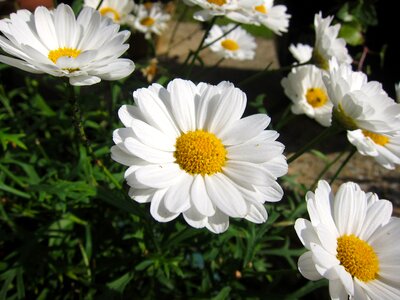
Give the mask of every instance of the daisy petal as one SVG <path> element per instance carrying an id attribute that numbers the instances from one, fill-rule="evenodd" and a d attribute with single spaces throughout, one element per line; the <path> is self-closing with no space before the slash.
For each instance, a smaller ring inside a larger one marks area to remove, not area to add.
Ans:
<path id="1" fill-rule="evenodd" d="M 223 175 L 218 173 L 211 176 L 205 176 L 205 183 L 208 194 L 217 207 L 224 213 L 232 217 L 244 217 L 247 213 L 247 206 L 243 198 L 243 197 L 230 181 Z"/>
<path id="2" fill-rule="evenodd" d="M 305 252 L 307 253 L 302 254 L 299 258 L 298 263 L 298 267 L 301 274 L 306 278 L 313 281 L 323 278 L 318 272 L 316 268 L 315 269 L 315 264 L 312 257 L 312 252 L 310 251 Z"/>

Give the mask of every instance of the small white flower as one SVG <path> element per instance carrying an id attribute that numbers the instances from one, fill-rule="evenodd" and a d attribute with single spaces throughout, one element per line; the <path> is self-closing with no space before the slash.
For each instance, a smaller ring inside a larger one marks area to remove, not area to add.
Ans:
<path id="1" fill-rule="evenodd" d="M 99 5 L 101 1 L 101 5 L 98 9 L 101 15 L 111 18 L 114 22 L 120 24 L 125 25 L 132 24 L 134 16 L 131 14 L 135 6 L 134 0 L 84 0 L 84 6 L 92 7 L 92 8 L 96 9 Z"/>
<path id="2" fill-rule="evenodd" d="M 298 263 L 299 270 L 303 276 L 310 280 L 318 280 L 324 278 L 329 279 L 329 292 L 332 299 L 367 299 L 400 299 L 399 275 L 400 271 L 400 219 L 392 216 L 392 205 L 390 201 L 380 200 L 376 194 L 363 192 L 357 184 L 349 182 L 342 185 L 334 196 L 329 185 L 326 181 L 320 181 L 314 195 L 311 191 L 306 194 L 307 207 L 311 222 L 305 219 L 298 219 L 295 223 L 295 230 L 302 243 L 308 251 L 300 256 Z"/>
<path id="3" fill-rule="evenodd" d="M 229 24 L 225 26 L 214 25 L 211 29 L 205 41 L 205 45 L 214 42 L 214 43 L 210 45 L 210 49 L 214 52 L 225 58 L 239 60 L 250 60 L 254 58 L 255 54 L 256 43 L 254 37 L 249 34 L 243 29 L 239 27 L 233 30 L 231 30 L 236 24 Z M 233 31 L 230 32 L 222 38 L 215 42 L 214 41 L 221 37 L 230 30 Z"/>
<path id="4" fill-rule="evenodd" d="M 314 22 L 316 37 L 313 54 L 313 58 L 318 67 L 322 68 L 326 70 L 329 69 L 329 60 L 334 57 L 340 63 L 346 63 L 350 64 L 352 62 L 352 58 L 349 56 L 345 41 L 341 38 L 337 38 L 341 25 L 337 24 L 333 26 L 330 26 L 334 16 L 329 16 L 323 19 L 321 12 L 315 15 Z"/>
<path id="5" fill-rule="evenodd" d="M 324 126 L 331 126 L 332 108 L 333 106 L 329 99 L 325 86 L 322 79 L 322 70 L 312 65 L 307 65 L 294 68 L 287 78 L 283 78 L 281 83 L 284 88 L 285 94 L 292 100 L 293 104 L 291 108 L 294 114 L 305 114 L 309 117 L 315 120 Z"/>
<path id="6" fill-rule="evenodd" d="M 330 68 L 329 72 L 324 72 L 323 79 L 330 99 L 334 106 L 333 113 L 334 118 L 349 130 L 361 129 L 376 133 L 386 133 L 399 131 L 400 126 L 400 104 L 398 104 L 386 94 L 379 82 L 374 81 L 368 82 L 365 73 L 352 71 L 351 66 L 347 64 L 338 64 L 335 58 L 329 62 Z"/>
<path id="7" fill-rule="evenodd" d="M 112 159 L 129 167 L 124 175 L 130 188 L 129 195 L 139 203 L 150 203 L 150 213 L 157 221 L 166 222 L 173 220 L 181 214 L 189 225 L 198 228 L 205 227 L 216 233 L 224 232 L 229 227 L 229 217 L 244 218 L 252 222 L 261 223 L 267 220 L 267 212 L 263 204 L 265 201 L 276 202 L 282 198 L 283 192 L 276 179 L 287 173 L 287 164 L 283 154 L 284 146 L 276 140 L 279 133 L 266 129 L 271 119 L 265 114 L 254 115 L 240 119 L 246 107 L 246 95 L 230 83 L 222 82 L 216 86 L 203 83 L 195 85 L 190 81 L 175 79 L 165 88 L 157 84 L 135 91 L 133 95 L 135 106 L 125 105 L 119 109 L 119 116 L 125 127 L 115 130 L 113 138 L 116 145 L 111 148 Z"/>
<path id="8" fill-rule="evenodd" d="M 156 4 L 152 4 L 151 6 L 141 4 L 137 6 L 136 17 L 133 24 L 133 28 L 145 34 L 145 39 L 150 39 L 152 34 L 160 35 L 167 27 L 171 16 L 167 13 L 163 12 L 162 7 Z"/>
<path id="9" fill-rule="evenodd" d="M 391 132 L 387 133 L 379 134 L 365 130 L 357 129 L 358 130 L 348 131 L 347 134 L 348 140 L 355 146 L 360 154 L 367 156 L 371 156 L 382 166 L 388 169 L 395 169 L 395 164 L 400 165 L 400 131 L 396 133 Z"/>
<path id="10" fill-rule="evenodd" d="M 0 36 L 0 47 L 7 53 L 15 57 L 0 55 L 0 61 L 28 72 L 37 73 L 46 73 L 59 77 L 68 77 L 71 85 L 89 85 L 97 83 L 103 80 L 116 80 L 127 76 L 133 72 L 134 64 L 131 60 L 119 58 L 130 46 L 124 43 L 130 35 L 129 31 L 118 32 L 120 26 L 113 23 L 111 19 L 100 16 L 99 12 L 86 6 L 76 19 L 71 7 L 61 3 L 53 12 L 43 7 L 38 7 L 33 14 L 27 10 L 21 10 L 11 14 L 10 19 L 0 20 L 0 30 L 6 37 Z"/>
<path id="11" fill-rule="evenodd" d="M 290 15 L 286 13 L 287 8 L 283 5 L 274 5 L 274 0 L 267 0 L 253 1 L 238 1 L 239 9 L 236 11 L 231 12 L 227 14 L 227 17 L 238 22 L 257 25 L 263 25 L 273 31 L 275 34 L 280 35 L 284 32 L 288 31 Z"/>
<path id="12" fill-rule="evenodd" d="M 308 45 L 299 43 L 299 44 L 296 45 L 292 44 L 289 46 L 289 50 L 295 59 L 301 64 L 305 63 L 311 60 L 312 57 L 313 47 L 312 47 Z"/>

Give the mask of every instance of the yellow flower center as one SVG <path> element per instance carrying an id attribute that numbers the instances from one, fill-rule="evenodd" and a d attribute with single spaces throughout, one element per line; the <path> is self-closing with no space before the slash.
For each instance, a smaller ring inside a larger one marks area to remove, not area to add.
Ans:
<path id="1" fill-rule="evenodd" d="M 324 105 L 325 105 L 328 100 L 328 97 L 324 91 L 325 90 L 323 90 L 319 88 L 309 88 L 306 93 L 306 99 L 309 104 L 314 108 L 318 108 Z"/>
<path id="2" fill-rule="evenodd" d="M 379 269 L 379 261 L 377 256 L 373 248 L 366 242 L 352 234 L 350 235 L 343 235 L 337 239 L 337 258 L 343 266 L 348 273 L 362 281 L 367 282 L 376 279 L 378 275 Z"/>
<path id="3" fill-rule="evenodd" d="M 222 47 L 226 49 L 231 51 L 235 51 L 239 49 L 239 46 L 237 42 L 231 39 L 226 39 L 221 42 Z"/>
<path id="4" fill-rule="evenodd" d="M 106 16 L 109 17 L 115 21 L 119 21 L 120 19 L 120 15 L 114 8 L 108 7 L 103 7 L 99 9 L 99 11 L 102 16 Z"/>
<path id="5" fill-rule="evenodd" d="M 81 52 L 81 50 L 65 47 L 61 48 L 59 48 L 55 50 L 51 50 L 48 55 L 48 58 L 54 63 L 56 63 L 59 58 L 64 56 L 76 58 Z"/>
<path id="6" fill-rule="evenodd" d="M 362 130 L 363 135 L 372 139 L 374 143 L 379 145 L 383 146 L 389 142 L 389 138 L 385 136 L 374 133 L 366 130 Z"/>
<path id="7" fill-rule="evenodd" d="M 192 175 L 198 174 L 205 175 L 211 175 L 220 172 L 225 164 L 227 159 L 226 157 L 227 151 L 221 141 L 212 133 L 201 130 L 197 130 L 195 131 L 190 131 L 181 135 L 176 141 L 176 149 L 174 156 L 181 169 Z"/>
<path id="8" fill-rule="evenodd" d="M 358 129 L 358 127 L 356 123 L 351 117 L 346 114 L 341 104 L 339 104 L 338 107 L 333 110 L 333 115 L 336 121 L 338 121 L 345 129 L 352 130 Z"/>
<path id="9" fill-rule="evenodd" d="M 152 18 L 150 17 L 147 17 L 143 18 L 140 22 L 143 26 L 147 26 L 148 27 L 152 26 L 155 22 L 156 21 Z"/>
<path id="10" fill-rule="evenodd" d="M 226 4 L 226 0 L 207 0 L 208 3 L 217 5 L 218 6 L 224 6 L 222 5 Z"/>
<path id="11" fill-rule="evenodd" d="M 312 60 L 315 65 L 320 68 L 325 70 L 329 70 L 329 61 L 324 58 L 319 52 L 314 49 L 312 53 Z"/>
<path id="12" fill-rule="evenodd" d="M 258 5 L 260 6 L 256 6 L 255 9 L 257 11 L 263 14 L 267 14 L 267 10 L 265 6 L 263 5 Z"/>

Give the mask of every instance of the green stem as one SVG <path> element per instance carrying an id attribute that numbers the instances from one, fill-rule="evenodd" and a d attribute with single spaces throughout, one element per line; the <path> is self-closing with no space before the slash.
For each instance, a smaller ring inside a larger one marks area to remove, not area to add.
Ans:
<path id="1" fill-rule="evenodd" d="M 94 162 L 101 168 L 104 173 L 113 184 L 119 189 L 123 188 L 120 184 L 106 167 L 100 159 L 98 159 L 95 153 L 85 132 L 84 127 L 82 121 L 82 115 L 79 104 L 78 99 L 73 86 L 67 83 L 69 91 L 69 99 L 71 103 L 73 114 L 74 125 L 78 135 L 82 143 L 91 157 Z"/>
<path id="2" fill-rule="evenodd" d="M 288 165 L 289 164 L 298 158 L 312 147 L 318 143 L 323 141 L 324 140 L 329 136 L 339 132 L 343 129 L 339 128 L 341 127 L 337 127 L 333 125 L 325 129 L 318 135 L 308 143 L 301 148 L 287 160 Z"/>
<path id="3" fill-rule="evenodd" d="M 191 51 L 185 61 L 184 65 L 186 65 L 190 59 L 189 71 L 188 69 L 188 71 L 186 75 L 186 77 L 189 77 L 191 73 L 195 62 L 199 54 L 199 53 L 202 49 L 204 42 L 207 37 L 209 32 L 215 23 L 217 18 L 216 16 L 212 18 L 210 24 L 209 22 L 208 26 L 198 47 L 194 52 Z"/>
<path id="4" fill-rule="evenodd" d="M 275 125 L 273 129 L 278 131 L 279 130 L 296 117 L 296 115 L 292 113 L 291 112 L 291 105 L 288 105 L 285 109 L 280 118 L 279 122 Z"/>
<path id="5" fill-rule="evenodd" d="M 269 70 L 272 64 L 272 63 L 273 62 L 269 63 L 265 69 L 249 77 L 242 81 L 237 84 L 238 87 L 242 87 L 263 76 L 267 74 L 277 72 L 281 72 L 290 71 L 291 69 L 310 64 L 309 62 L 308 62 L 301 64 L 285 66 L 278 69 Z"/>
<path id="6" fill-rule="evenodd" d="M 345 151 L 341 151 L 335 158 L 325 165 L 325 166 L 321 172 L 320 172 L 312 185 L 309 190 L 314 190 L 316 187 L 319 181 L 323 176 L 331 167 L 332 166 L 347 152 Z"/>
<path id="7" fill-rule="evenodd" d="M 337 170 L 333 176 L 330 181 L 330 185 L 334 184 L 333 183 L 337 178 L 343 169 L 347 164 L 356 152 L 358 150 L 354 147 L 353 147 L 346 158 L 345 159 Z"/>

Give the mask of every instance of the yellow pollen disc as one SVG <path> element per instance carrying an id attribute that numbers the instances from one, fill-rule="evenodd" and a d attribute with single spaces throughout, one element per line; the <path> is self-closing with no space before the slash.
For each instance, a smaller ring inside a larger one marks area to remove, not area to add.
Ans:
<path id="1" fill-rule="evenodd" d="M 309 88 L 306 93 L 306 99 L 309 104 L 314 108 L 318 108 L 324 105 L 325 105 L 328 100 L 328 96 L 326 94 L 322 89 L 318 88 Z"/>
<path id="2" fill-rule="evenodd" d="M 337 258 L 343 266 L 348 273 L 362 281 L 367 282 L 376 279 L 378 275 L 379 269 L 379 261 L 377 256 L 373 248 L 366 242 L 360 239 L 353 234 L 351 235 L 343 235 L 337 239 Z"/>
<path id="3" fill-rule="evenodd" d="M 106 16 L 110 17 L 115 21 L 119 21 L 120 19 L 120 14 L 114 9 L 110 7 L 103 7 L 99 9 L 99 11 L 102 16 Z"/>
<path id="4" fill-rule="evenodd" d="M 235 51 L 239 49 L 239 46 L 237 42 L 231 39 L 226 39 L 221 42 L 222 47 L 226 49 L 231 51 Z"/>
<path id="5" fill-rule="evenodd" d="M 146 17 L 144 18 L 139 22 L 144 26 L 148 26 L 146 27 L 152 26 L 155 22 L 156 21 L 152 18 L 150 17 Z"/>
<path id="6" fill-rule="evenodd" d="M 218 6 L 222 6 L 227 3 L 226 2 L 225 0 L 224 0 L 207 0 L 208 3 L 217 5 Z"/>
<path id="7" fill-rule="evenodd" d="M 372 139 L 374 143 L 379 145 L 383 146 L 389 142 L 389 138 L 385 136 L 374 133 L 366 130 L 362 130 L 363 135 Z"/>
<path id="8" fill-rule="evenodd" d="M 260 6 L 256 6 L 255 9 L 257 11 L 263 14 L 267 14 L 267 10 L 265 6 L 263 5 L 258 5 Z"/>
<path id="9" fill-rule="evenodd" d="M 198 174 L 205 175 L 211 175 L 220 172 L 225 164 L 227 159 L 226 157 L 227 151 L 221 141 L 212 133 L 201 130 L 194 131 L 190 131 L 181 135 L 176 141 L 174 156 L 181 169 L 192 175 Z"/>
<path id="10" fill-rule="evenodd" d="M 358 127 L 356 123 L 351 117 L 346 114 L 341 104 L 339 104 L 338 107 L 333 110 L 333 115 L 334 119 L 340 123 L 345 129 L 349 130 L 353 130 L 358 129 Z"/>
<path id="11" fill-rule="evenodd" d="M 51 50 L 48 55 L 48 58 L 54 63 L 56 63 L 59 58 L 62 57 L 66 56 L 76 58 L 81 52 L 80 50 L 66 47 L 62 47 L 64 48 L 59 48 L 55 50 Z"/>

